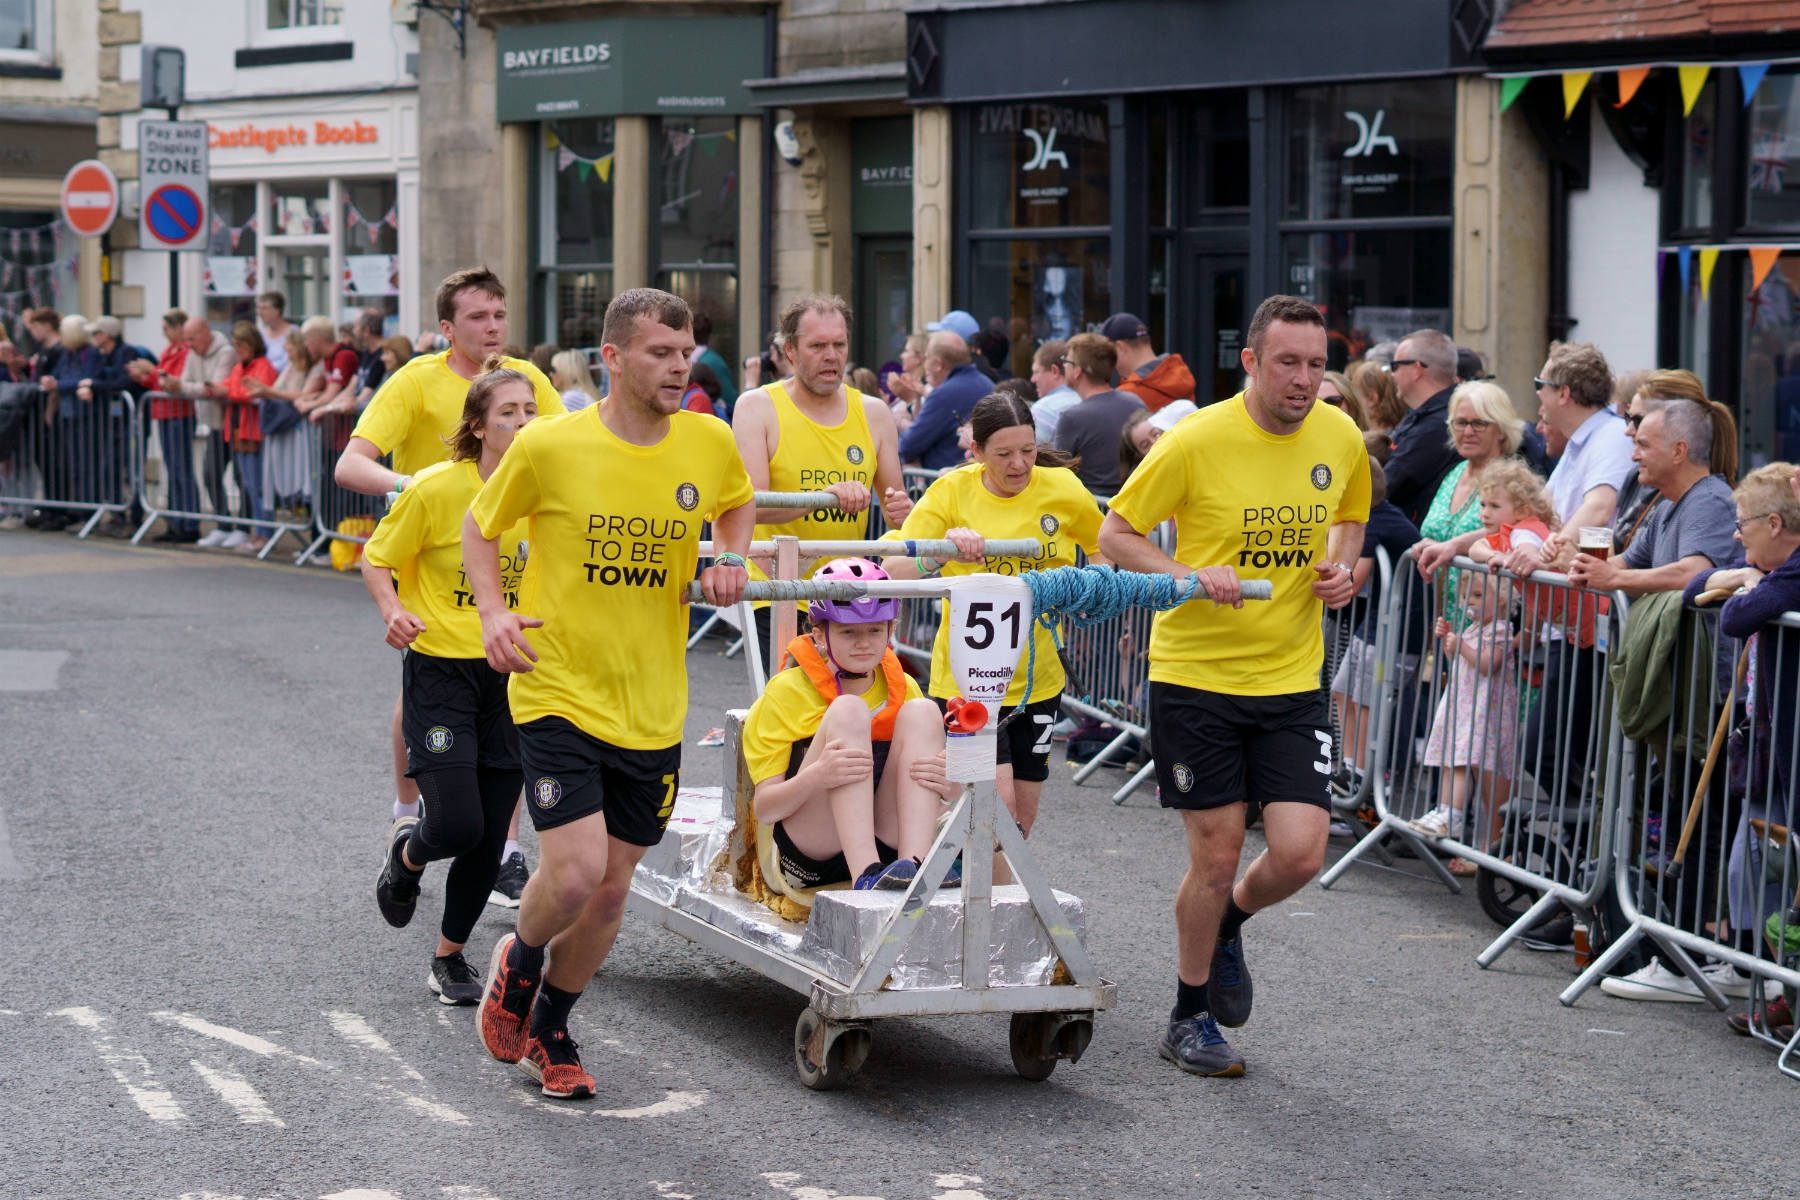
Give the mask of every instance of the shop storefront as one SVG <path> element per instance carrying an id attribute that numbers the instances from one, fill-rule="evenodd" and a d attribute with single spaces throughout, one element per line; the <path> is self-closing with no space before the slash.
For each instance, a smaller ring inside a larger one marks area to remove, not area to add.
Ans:
<path id="1" fill-rule="evenodd" d="M 530 338 L 575 348 L 597 348 L 604 307 L 617 290 L 650 284 L 680 294 L 713 323 L 712 346 L 733 363 L 738 358 L 742 323 L 753 346 L 761 319 L 758 299 L 760 271 L 761 122 L 742 82 L 765 73 L 765 19 L 760 15 L 729 14 L 679 17 L 624 17 L 500 28 L 497 34 L 498 118 L 514 137 L 522 130 L 531 190 L 526 195 Z"/>
<path id="2" fill-rule="evenodd" d="M 955 300 L 1018 346 L 1097 327 L 1113 310 L 1144 316 L 1158 347 L 1179 350 L 1196 372 L 1203 399 L 1229 396 L 1242 384 L 1237 353 L 1255 301 L 1278 290 L 1312 298 L 1328 316 L 1334 365 L 1418 326 L 1452 330 L 1453 190 L 1458 71 L 1471 65 L 1456 56 L 1444 6 L 1404 2 L 1368 12 L 1312 78 L 1294 75 L 1293 31 L 1315 19 L 1337 28 L 1340 14 L 1325 4 L 1286 4 L 1282 16 L 1236 0 L 1189 10 L 1125 0 L 1115 4 L 1073 3 L 1028 11 L 954 6 L 909 18 L 912 101 L 949 106 L 953 122 Z M 1026 38 L 1043 52 L 998 64 L 985 48 Z"/>
<path id="3" fill-rule="evenodd" d="M 254 296 L 269 289 L 285 293 L 290 321 L 321 314 L 345 324 L 366 308 L 384 312 L 389 330 L 410 336 L 436 324 L 432 314 L 418 311 L 418 174 L 416 97 L 411 92 L 372 98 L 335 97 L 298 106 L 251 105 L 197 106 L 187 117 L 209 123 L 211 230 L 207 253 L 184 264 L 183 297 L 218 327 L 254 316 Z"/>
<path id="4" fill-rule="evenodd" d="M 79 311 L 81 240 L 68 229 L 59 214 L 60 189 L 65 173 L 77 163 L 95 155 L 95 135 L 90 116 L 83 124 L 42 121 L 0 121 L 0 334 L 12 338 L 25 336 L 18 316 L 31 307 L 50 306 L 63 313 Z"/>

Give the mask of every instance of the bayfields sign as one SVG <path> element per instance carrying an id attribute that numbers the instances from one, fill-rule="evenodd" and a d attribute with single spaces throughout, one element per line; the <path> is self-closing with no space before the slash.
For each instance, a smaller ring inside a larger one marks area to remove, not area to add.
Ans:
<path id="1" fill-rule="evenodd" d="M 755 14 L 714 14 L 674 17 L 630 16 L 504 28 L 496 33 L 496 110 L 501 122 L 530 122 L 547 118 L 629 115 L 753 114 L 759 112 L 742 81 L 765 75 L 763 16 Z"/>

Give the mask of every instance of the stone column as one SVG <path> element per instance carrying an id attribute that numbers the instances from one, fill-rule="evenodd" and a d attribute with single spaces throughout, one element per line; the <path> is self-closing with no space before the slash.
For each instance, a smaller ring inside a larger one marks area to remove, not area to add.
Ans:
<path id="1" fill-rule="evenodd" d="M 762 118 L 758 116 L 743 116 L 737 122 L 738 178 L 740 182 L 738 246 L 738 347 L 742 358 L 762 345 L 762 337 L 771 323 L 765 313 L 766 297 L 763 292 L 763 271 L 766 248 L 763 243 L 763 164 L 764 146 Z M 740 364 L 732 363 L 731 368 L 736 377 Z"/>
<path id="2" fill-rule="evenodd" d="M 500 164 L 501 172 L 500 254 L 494 267 L 507 289 L 509 317 L 509 335 L 518 345 L 527 346 L 532 278 L 530 237 L 535 224 L 530 207 L 529 169 L 531 138 L 540 135 L 536 124 L 514 123 L 501 126 Z"/>
<path id="3" fill-rule="evenodd" d="M 1547 165 L 1522 112 L 1516 109 L 1503 114 L 1499 107 L 1500 82 L 1469 74 L 1458 79 L 1453 251 L 1453 336 L 1458 343 L 1478 350 L 1523 416 L 1537 411 L 1532 378 L 1541 364 L 1547 346 L 1549 201 Z"/>
<path id="4" fill-rule="evenodd" d="M 914 259 L 914 329 L 922 329 L 952 307 L 952 273 L 953 199 L 951 187 L 953 143 L 951 113 L 947 106 L 933 106 L 914 109 L 913 200 L 915 215 L 913 251 Z"/>
<path id="5" fill-rule="evenodd" d="M 640 116 L 622 116 L 615 119 L 613 175 L 613 291 L 615 295 L 629 288 L 652 285 L 654 265 L 650 260 L 650 176 L 654 168 L 651 150 L 651 118 Z"/>

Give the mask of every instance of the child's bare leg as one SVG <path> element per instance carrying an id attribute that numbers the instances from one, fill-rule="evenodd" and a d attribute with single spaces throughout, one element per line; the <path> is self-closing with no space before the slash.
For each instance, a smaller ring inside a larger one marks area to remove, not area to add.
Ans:
<path id="1" fill-rule="evenodd" d="M 859 780 L 817 792 L 781 822 L 786 834 L 800 852 L 816 859 L 825 859 L 841 851 L 853 872 L 859 872 L 878 859 L 874 805 L 875 782 L 870 775 Z M 869 709 L 859 696 L 842 696 L 831 702 L 803 759 L 802 770 L 816 763 L 832 742 L 867 752 L 870 748 Z"/>
<path id="2" fill-rule="evenodd" d="M 912 765 L 943 753 L 945 732 L 941 714 L 934 703 L 928 700 L 912 700 L 903 705 L 897 717 L 886 766 L 874 793 L 872 835 L 894 846 L 902 858 L 923 858 L 935 840 L 937 819 L 943 803 L 939 794 L 912 778 Z"/>

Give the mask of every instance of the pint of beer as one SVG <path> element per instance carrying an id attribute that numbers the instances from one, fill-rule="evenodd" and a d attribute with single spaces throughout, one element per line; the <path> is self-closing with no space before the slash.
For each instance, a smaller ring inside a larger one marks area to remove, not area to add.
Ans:
<path id="1" fill-rule="evenodd" d="M 1585 526 L 1578 529 L 1578 552 L 1603 560 L 1609 557 L 1613 542 L 1611 529 L 1607 527 L 1597 527 Z"/>

